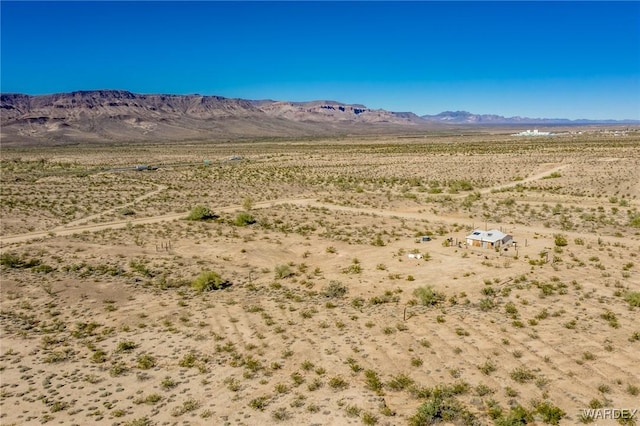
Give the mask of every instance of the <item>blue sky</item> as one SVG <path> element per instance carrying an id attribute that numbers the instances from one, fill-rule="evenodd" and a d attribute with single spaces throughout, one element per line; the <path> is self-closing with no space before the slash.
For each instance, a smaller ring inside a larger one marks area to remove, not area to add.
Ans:
<path id="1" fill-rule="evenodd" d="M 303 100 L 329 99 L 395 111 L 411 111 L 421 115 L 455 109 L 512 116 L 608 119 L 640 119 L 640 2 L 380 2 L 206 2 L 77 2 L 1 2 L 1 91 L 40 94 L 97 89 L 123 89 L 138 93 L 204 94 L 252 99 Z"/>

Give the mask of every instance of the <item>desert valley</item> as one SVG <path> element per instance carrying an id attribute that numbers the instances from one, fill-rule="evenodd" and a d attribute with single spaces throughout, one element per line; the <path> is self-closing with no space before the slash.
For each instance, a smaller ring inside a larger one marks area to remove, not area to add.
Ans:
<path id="1" fill-rule="evenodd" d="M 5 424 L 211 425 L 292 424 L 580 424 L 635 424 L 640 390 L 640 270 L 640 132 L 634 128 L 613 132 L 593 128 L 546 138 L 512 136 L 510 132 L 474 132 L 465 136 L 446 131 L 411 135 L 316 137 L 209 143 L 153 143 L 27 147 L 13 146 L 2 149 L 2 274 L 0 423 Z M 512 236 L 516 244 L 486 249 L 465 243 L 472 231 L 495 229 Z M 605 408 L 630 410 L 617 420 L 595 418 Z"/>

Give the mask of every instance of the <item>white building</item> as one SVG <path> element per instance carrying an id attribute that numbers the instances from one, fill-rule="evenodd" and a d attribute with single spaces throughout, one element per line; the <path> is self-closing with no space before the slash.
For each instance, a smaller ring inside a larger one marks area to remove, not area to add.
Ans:
<path id="1" fill-rule="evenodd" d="M 514 136 L 547 136 L 551 135 L 551 132 L 541 132 L 536 129 L 532 130 L 528 130 L 514 134 Z"/>
<path id="2" fill-rule="evenodd" d="M 509 245 L 513 243 L 513 237 L 498 230 L 494 229 L 488 231 L 476 230 L 466 237 L 466 243 L 470 246 L 486 248 L 498 248 L 502 246 Z"/>

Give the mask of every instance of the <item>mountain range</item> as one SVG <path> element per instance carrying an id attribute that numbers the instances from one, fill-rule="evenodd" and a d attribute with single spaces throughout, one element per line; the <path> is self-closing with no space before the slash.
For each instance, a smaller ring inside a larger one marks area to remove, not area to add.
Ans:
<path id="1" fill-rule="evenodd" d="M 268 100 L 250 100 L 198 95 L 138 94 L 120 90 L 96 90 L 36 96 L 6 93 L 0 95 L 0 135 L 3 145 L 16 145 L 154 141 L 223 140 L 262 137 L 332 136 L 354 134 L 408 133 L 465 126 L 511 125 L 639 124 L 635 121 L 602 121 L 554 119 L 534 119 L 523 117 L 505 117 L 497 115 L 478 115 L 463 111 L 448 111 L 435 115 L 419 116 L 410 112 L 393 112 L 380 109 L 370 109 L 363 105 L 328 101 L 292 102 Z"/>

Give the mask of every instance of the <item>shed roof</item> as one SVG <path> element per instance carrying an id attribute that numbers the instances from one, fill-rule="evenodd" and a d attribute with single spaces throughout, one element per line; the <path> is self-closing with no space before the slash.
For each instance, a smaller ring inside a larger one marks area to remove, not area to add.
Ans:
<path id="1" fill-rule="evenodd" d="M 466 239 L 491 242 L 496 242 L 502 240 L 508 235 L 496 229 L 486 231 L 480 230 L 476 230 L 466 237 Z"/>

